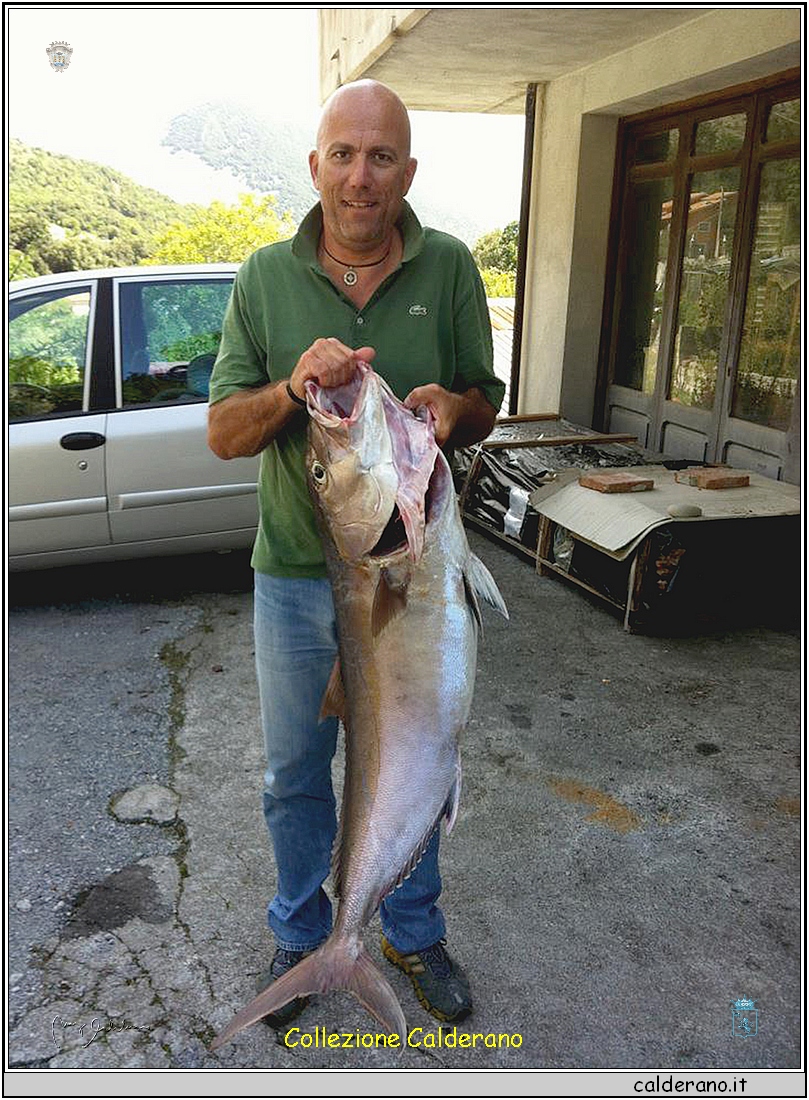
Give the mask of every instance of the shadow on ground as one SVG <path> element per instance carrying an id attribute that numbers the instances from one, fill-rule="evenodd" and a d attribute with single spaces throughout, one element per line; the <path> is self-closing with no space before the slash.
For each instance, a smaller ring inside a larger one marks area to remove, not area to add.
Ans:
<path id="1" fill-rule="evenodd" d="M 125 603 L 156 602 L 185 598 L 198 593 L 231 593 L 252 591 L 253 580 L 249 550 L 231 552 L 148 558 L 13 573 L 9 575 L 7 591 L 9 607 L 64 606 L 81 604 L 91 601 L 114 600 Z"/>

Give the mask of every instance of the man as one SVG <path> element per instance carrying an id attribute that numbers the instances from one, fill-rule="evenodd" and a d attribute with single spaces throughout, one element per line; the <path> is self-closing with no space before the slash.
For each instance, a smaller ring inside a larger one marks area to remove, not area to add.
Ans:
<path id="1" fill-rule="evenodd" d="M 324 889 L 336 827 L 330 765 L 336 748 L 337 720 L 318 721 L 320 705 L 336 654 L 334 614 L 321 546 L 305 482 L 306 417 L 303 396 L 307 378 L 329 388 L 349 381 L 358 360 L 371 361 L 408 407 L 431 406 L 439 444 L 466 445 L 490 432 L 504 389 L 492 373 L 491 331 L 483 288 L 467 248 L 450 236 L 422 228 L 405 200 L 416 169 L 406 108 L 390 89 L 370 80 L 342 86 L 326 103 L 309 166 L 320 201 L 306 217 L 293 240 L 261 248 L 243 264 L 236 279 L 210 387 L 209 445 L 222 458 L 261 454 L 259 482 L 260 521 L 254 552 L 256 657 L 267 762 L 263 807 L 277 863 L 278 888 L 267 915 L 278 946 L 270 969 L 258 984 L 262 989 L 322 943 L 331 931 L 332 908 Z M 442 1020 L 459 1021 L 472 1010 L 467 978 L 444 949 L 445 922 L 438 904 L 438 830 L 413 874 L 380 905 L 385 957 L 408 974 L 424 1007 Z M 267 1019 L 274 1027 L 287 1023 L 306 1003 L 301 998 Z"/>

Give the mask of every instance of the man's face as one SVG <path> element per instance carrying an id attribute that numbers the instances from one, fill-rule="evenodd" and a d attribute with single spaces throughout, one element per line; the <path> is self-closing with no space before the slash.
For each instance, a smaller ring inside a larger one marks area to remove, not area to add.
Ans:
<path id="1" fill-rule="evenodd" d="M 416 161 L 409 156 L 409 137 L 406 117 L 396 102 L 371 90 L 357 90 L 351 94 L 345 94 L 326 111 L 318 138 L 318 148 L 310 154 L 309 163 L 314 185 L 320 193 L 325 228 L 329 241 L 349 252 L 371 253 L 387 241 L 400 213 L 402 199 L 409 189 L 416 169 Z"/>

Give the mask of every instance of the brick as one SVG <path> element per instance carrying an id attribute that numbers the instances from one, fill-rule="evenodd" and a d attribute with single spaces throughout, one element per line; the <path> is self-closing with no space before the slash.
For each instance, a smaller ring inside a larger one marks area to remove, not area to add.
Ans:
<path id="1" fill-rule="evenodd" d="M 702 489 L 724 489 L 745 487 L 749 486 L 749 474 L 733 471 L 727 468 L 697 467 L 699 468 L 689 468 L 675 473 L 675 478 L 677 482 Z"/>
<path id="2" fill-rule="evenodd" d="M 616 472 L 589 473 L 579 476 L 579 484 L 584 487 L 605 493 L 621 493 L 643 491 L 653 488 L 654 484 L 654 479 L 620 471 Z"/>

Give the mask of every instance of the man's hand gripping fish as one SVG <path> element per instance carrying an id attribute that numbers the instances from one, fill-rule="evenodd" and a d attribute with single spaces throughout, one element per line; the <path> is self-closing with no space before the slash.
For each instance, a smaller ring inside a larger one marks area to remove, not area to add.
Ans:
<path id="1" fill-rule="evenodd" d="M 361 363 L 350 384 L 326 390 L 309 381 L 306 385 L 310 419 L 306 474 L 323 540 L 338 622 L 339 656 L 327 690 L 322 715 L 338 713 L 346 728 L 346 771 L 340 826 L 334 850 L 332 876 L 339 907 L 333 932 L 325 944 L 276 981 L 237 1014 L 211 1045 L 215 1050 L 241 1030 L 297 997 L 339 989 L 352 992 L 389 1034 L 398 1033 L 403 1045 L 407 1023 L 393 989 L 375 966 L 361 939 L 362 932 L 384 897 L 410 874 L 443 816 L 450 831 L 456 818 L 461 781 L 458 738 L 467 721 L 473 692 L 481 597 L 508 618 L 505 605 L 490 572 L 468 548 L 447 460 L 435 442 L 431 417 L 411 413 L 368 365 Z"/>

